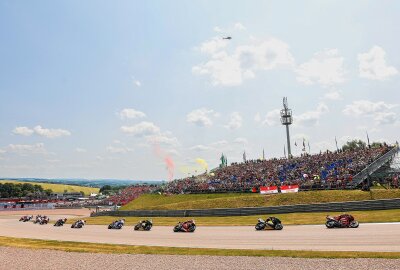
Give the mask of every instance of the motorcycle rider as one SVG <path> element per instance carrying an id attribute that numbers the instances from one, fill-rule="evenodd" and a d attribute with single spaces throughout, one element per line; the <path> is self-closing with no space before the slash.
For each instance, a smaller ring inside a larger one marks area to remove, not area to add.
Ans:
<path id="1" fill-rule="evenodd" d="M 268 217 L 265 222 L 268 225 L 274 228 L 276 225 L 280 223 L 280 222 L 277 218 L 270 216 L 272 217 Z"/>

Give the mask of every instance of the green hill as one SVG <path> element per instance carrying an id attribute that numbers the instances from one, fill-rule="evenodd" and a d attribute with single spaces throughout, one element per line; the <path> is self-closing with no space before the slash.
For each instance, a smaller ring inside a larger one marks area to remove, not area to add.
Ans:
<path id="1" fill-rule="evenodd" d="M 247 193 L 209 194 L 160 195 L 156 194 L 146 194 L 141 196 L 137 199 L 123 206 L 120 210 L 168 210 L 222 208 L 257 207 L 318 203 L 352 201 L 399 198 L 400 198 L 400 189 L 384 190 L 386 189 L 377 189 L 370 192 L 355 190 L 340 190 L 318 191 L 313 191 L 294 193 L 266 195 Z"/>
<path id="2" fill-rule="evenodd" d="M 48 183 L 32 182 L 26 182 L 11 180 L 0 180 L 0 183 L 6 183 L 21 184 L 28 183 L 33 185 L 37 184 L 42 186 L 44 190 L 49 189 L 56 193 L 62 193 L 66 190 L 68 192 L 81 192 L 81 191 L 85 193 L 85 195 L 89 195 L 92 193 L 99 193 L 99 188 L 86 187 L 82 186 L 73 185 L 53 184 Z"/>

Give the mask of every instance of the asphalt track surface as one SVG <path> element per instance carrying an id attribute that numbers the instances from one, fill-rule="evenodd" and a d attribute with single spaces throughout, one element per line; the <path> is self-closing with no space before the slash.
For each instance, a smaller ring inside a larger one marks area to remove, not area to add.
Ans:
<path id="1" fill-rule="evenodd" d="M 120 230 L 109 230 L 103 225 L 87 225 L 81 229 L 72 229 L 68 224 L 63 227 L 55 227 L 51 224 L 47 225 L 38 225 L 31 222 L 24 223 L 12 218 L 0 218 L 0 236 L 67 241 L 136 245 L 179 247 L 204 248 L 245 249 L 302 250 L 338 251 L 400 252 L 400 223 L 362 224 L 356 229 L 328 229 L 323 225 L 285 226 L 282 231 L 255 231 L 254 227 L 248 226 L 213 227 L 198 227 L 194 233 L 173 233 L 172 227 L 156 226 L 149 232 L 139 231 L 134 231 L 132 226 L 126 226 Z"/>

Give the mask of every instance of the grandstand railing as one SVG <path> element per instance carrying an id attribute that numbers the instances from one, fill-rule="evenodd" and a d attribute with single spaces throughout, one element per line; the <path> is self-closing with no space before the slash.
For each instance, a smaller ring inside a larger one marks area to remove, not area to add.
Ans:
<path id="1" fill-rule="evenodd" d="M 395 147 L 374 161 L 365 168 L 363 170 L 353 177 L 353 181 L 346 186 L 349 188 L 355 188 L 357 187 L 366 179 L 373 173 L 386 163 L 399 151 L 399 147 L 395 145 Z"/>

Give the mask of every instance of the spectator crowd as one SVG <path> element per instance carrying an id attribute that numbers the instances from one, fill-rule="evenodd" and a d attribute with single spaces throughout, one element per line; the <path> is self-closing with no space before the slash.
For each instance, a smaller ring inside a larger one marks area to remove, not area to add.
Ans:
<path id="1" fill-rule="evenodd" d="M 133 200 L 137 198 L 142 194 L 150 192 L 153 187 L 148 185 L 135 185 L 133 186 L 129 186 L 121 190 L 116 194 L 106 199 L 106 202 L 110 204 L 111 205 L 124 205 Z"/>
<path id="2" fill-rule="evenodd" d="M 300 189 L 304 190 L 313 189 L 336 189 L 343 188 L 352 181 L 354 176 L 365 168 L 372 162 L 393 148 L 385 144 L 376 147 L 366 147 L 343 151 L 343 150 L 333 152 L 329 151 L 313 155 L 305 154 L 299 157 L 263 160 L 251 160 L 241 163 L 233 163 L 229 166 L 225 166 L 199 176 L 176 180 L 170 182 L 165 186 L 164 191 L 168 193 L 239 192 L 254 190 L 258 190 L 260 186 L 270 186 L 299 185 Z"/>

